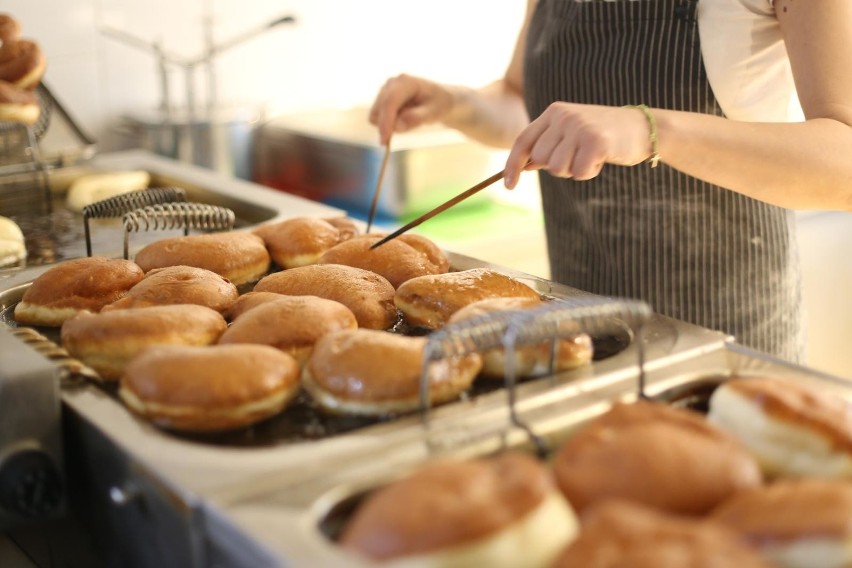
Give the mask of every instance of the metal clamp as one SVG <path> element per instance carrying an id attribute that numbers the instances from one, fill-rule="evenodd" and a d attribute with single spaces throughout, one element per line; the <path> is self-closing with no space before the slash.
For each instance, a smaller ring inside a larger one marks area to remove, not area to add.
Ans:
<path id="1" fill-rule="evenodd" d="M 124 247 L 124 258 L 129 259 L 129 233 L 145 230 L 158 230 L 183 229 L 186 235 L 190 229 L 195 229 L 211 231 L 225 231 L 233 229 L 235 221 L 235 214 L 230 208 L 198 203 L 187 202 L 183 203 L 173 203 L 148 206 L 124 214 L 123 223 L 125 228 Z"/>
<path id="2" fill-rule="evenodd" d="M 186 194 L 183 189 L 175 187 L 163 187 L 161 188 L 151 188 L 133 191 L 96 202 L 86 206 L 82 209 L 86 244 L 87 256 L 92 256 L 92 247 L 89 220 L 93 218 L 116 218 L 121 217 L 131 211 L 147 206 L 165 203 L 186 202 Z"/>
<path id="3" fill-rule="evenodd" d="M 421 419 L 426 429 L 430 428 L 430 419 L 429 368 L 434 361 L 502 348 L 505 353 L 504 376 L 509 414 L 507 429 L 516 427 L 524 431 L 539 452 L 544 455 L 548 450 L 545 443 L 519 416 L 516 409 L 517 394 L 516 351 L 520 347 L 551 341 L 550 375 L 554 372 L 557 341 L 582 333 L 598 334 L 613 331 L 631 331 L 637 345 L 640 393 L 644 390 L 644 348 L 641 336 L 642 325 L 654 314 L 649 305 L 640 301 L 608 298 L 595 296 L 583 297 L 551 300 L 533 309 L 492 312 L 448 325 L 432 333 L 428 338 L 425 348 L 420 380 L 420 407 Z"/>

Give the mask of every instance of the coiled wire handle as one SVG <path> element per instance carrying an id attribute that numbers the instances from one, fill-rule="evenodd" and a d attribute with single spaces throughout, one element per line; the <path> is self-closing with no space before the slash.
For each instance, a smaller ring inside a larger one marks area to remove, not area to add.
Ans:
<path id="1" fill-rule="evenodd" d="M 189 202 L 151 205 L 126 213 L 123 218 L 123 223 L 125 228 L 124 247 L 124 258 L 129 259 L 129 233 L 134 232 L 153 230 L 184 229 L 186 235 L 190 229 L 197 229 L 211 231 L 234 229 L 235 215 L 231 209 L 213 205 Z"/>
<path id="2" fill-rule="evenodd" d="M 546 443 L 516 413 L 516 350 L 520 347 L 551 341 L 550 375 L 554 372 L 557 341 L 583 333 L 597 334 L 627 330 L 636 341 L 639 370 L 639 384 L 640 396 L 644 396 L 644 368 L 645 356 L 641 332 L 643 324 L 654 314 L 649 305 L 641 301 L 589 296 L 553 300 L 533 309 L 492 312 L 448 325 L 430 334 L 425 347 L 420 380 L 420 414 L 425 427 L 429 428 L 430 392 L 429 368 L 432 362 L 442 359 L 503 348 L 505 353 L 504 375 L 511 426 L 522 429 L 541 455 L 545 455 L 548 450 Z"/>
<path id="3" fill-rule="evenodd" d="M 186 194 L 183 189 L 175 187 L 163 187 L 161 188 L 151 188 L 133 191 L 96 202 L 86 206 L 82 209 L 86 244 L 87 256 L 92 256 L 92 247 L 89 220 L 93 218 L 118 218 L 131 211 L 147 206 L 164 203 L 181 202 L 186 202 Z"/>

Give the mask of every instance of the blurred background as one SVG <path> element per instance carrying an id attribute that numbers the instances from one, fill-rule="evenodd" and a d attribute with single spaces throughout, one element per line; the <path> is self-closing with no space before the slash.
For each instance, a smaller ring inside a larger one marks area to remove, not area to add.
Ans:
<path id="1" fill-rule="evenodd" d="M 366 152 L 374 174 L 380 155 L 375 132 L 365 123 L 364 112 L 387 77 L 403 72 L 422 75 L 441 81 L 480 86 L 501 75 L 509 59 L 525 7 L 525 0 L 433 0 L 429 2 L 314 0 L 4 0 L 2 9 L 21 21 L 24 36 L 39 41 L 49 61 L 44 81 L 77 121 L 96 139 L 99 153 L 141 147 L 274 187 L 341 205 L 357 216 L 364 216 L 363 199 L 354 205 L 323 194 L 311 195 L 303 186 L 318 174 L 290 166 L 315 137 L 341 144 L 326 146 L 326 161 L 314 165 L 322 171 L 348 159 L 343 151 L 353 145 Z M 810 339 L 808 365 L 843 376 L 852 376 L 852 299 L 846 291 L 852 287 L 852 263 L 846 250 L 852 240 L 852 223 L 847 213 L 811 212 L 799 214 Z M 493 187 L 486 197 L 442 223 L 424 224 L 422 232 L 448 249 L 543 277 L 549 277 L 535 176 L 529 173 L 515 193 Z M 391 182 L 406 185 L 405 200 L 385 206 L 381 223 L 396 225 L 434 203 L 444 193 L 458 192 L 501 168 L 505 153 L 466 142 L 445 131 L 394 139 L 400 152 L 425 148 L 432 151 L 401 155 Z M 166 112 L 170 126 L 193 124 L 210 129 L 201 136 L 217 140 L 222 157 L 197 143 L 190 149 L 162 129 Z M 421 191 L 433 196 L 433 203 L 409 197 Z M 373 191 L 369 184 L 360 183 L 363 196 Z M 426 178 L 435 172 L 446 174 L 440 179 Z M 343 177 L 325 180 L 332 186 Z"/>

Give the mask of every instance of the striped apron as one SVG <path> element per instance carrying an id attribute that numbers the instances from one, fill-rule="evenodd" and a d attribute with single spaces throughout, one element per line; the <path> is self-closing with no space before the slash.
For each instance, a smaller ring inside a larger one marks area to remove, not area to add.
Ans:
<path id="1" fill-rule="evenodd" d="M 607 166 L 590 182 L 556 178 L 544 172 L 539 173 L 552 279 L 596 294 L 645 300 L 659 313 L 732 335 L 742 345 L 800 363 L 805 348 L 794 212 L 760 202 L 686 175 L 661 163 L 656 169 L 644 164 L 633 167 Z M 617 106 L 644 103 L 652 107 L 723 115 L 710 87 L 702 61 L 695 11 L 697 0 L 540 0 L 530 26 L 525 59 L 525 98 L 530 117 L 536 117 L 554 100 Z"/>

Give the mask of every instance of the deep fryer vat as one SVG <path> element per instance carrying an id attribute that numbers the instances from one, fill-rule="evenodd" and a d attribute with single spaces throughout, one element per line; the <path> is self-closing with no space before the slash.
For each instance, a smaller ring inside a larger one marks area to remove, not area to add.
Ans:
<path id="1" fill-rule="evenodd" d="M 852 382 L 804 369 L 778 361 L 778 365 L 761 365 L 762 359 L 754 357 L 756 353 L 733 346 L 733 351 L 741 351 L 730 356 L 734 364 L 726 366 L 710 365 L 704 370 L 679 370 L 675 367 L 673 375 L 664 377 L 650 389 L 651 393 L 643 398 L 678 408 L 706 415 L 710 407 L 710 400 L 716 389 L 729 379 L 766 376 L 801 381 L 825 388 L 848 400 L 852 399 Z M 332 546 L 336 546 L 346 525 L 357 511 L 359 507 L 371 494 L 404 475 L 413 468 L 407 467 L 391 475 L 378 475 L 371 479 L 364 479 L 337 486 L 320 496 L 314 503 L 309 513 L 316 529 Z M 555 433 L 555 440 L 566 441 L 573 432 L 601 414 L 609 404 L 585 414 L 581 420 L 571 422 L 561 431 Z M 624 393 L 618 400 L 629 402 L 637 400 L 641 395 L 638 383 L 636 390 Z M 513 444 L 509 443 L 498 451 L 513 450 L 530 451 L 522 439 Z M 496 451 L 474 452 L 473 457 L 487 457 Z M 541 457 L 547 461 L 552 453 Z M 554 445 L 552 450 L 556 450 L 559 445 Z"/>
<path id="2" fill-rule="evenodd" d="M 303 390 L 283 412 L 256 424 L 235 430 L 211 433 L 192 433 L 161 429 L 165 435 L 212 446 L 257 448 L 320 440 L 412 415 L 389 415 L 381 417 L 370 417 L 324 413 Z M 627 348 L 632 340 L 626 329 L 622 334 L 614 333 L 593 337 L 594 350 L 594 361 L 600 361 L 618 354 Z M 14 318 L 14 309 L 29 285 L 23 285 L 0 293 L 0 323 L 12 329 L 19 327 Z M 479 378 L 460 400 L 470 400 L 501 389 L 505 386 L 502 381 Z M 60 344 L 59 328 L 29 326 L 54 343 Z M 113 398 L 117 404 L 123 404 L 118 396 L 117 383 L 98 383 L 97 386 Z M 399 332 L 410 335 L 425 334 L 425 330 L 405 327 L 400 318 Z M 532 377 L 521 382 L 526 382 L 544 379 L 554 381 L 555 377 Z M 561 375 L 570 380 L 570 371 Z"/>

